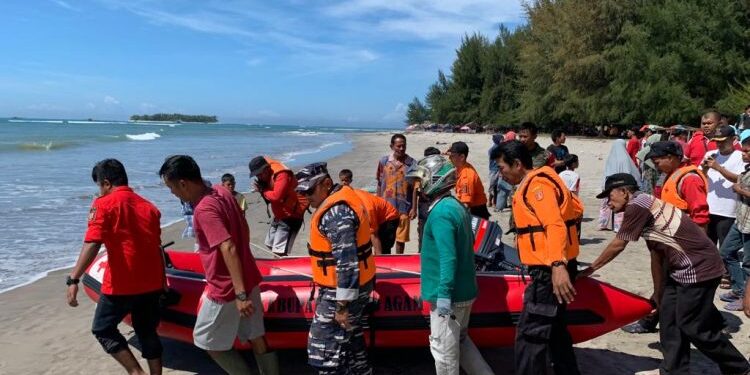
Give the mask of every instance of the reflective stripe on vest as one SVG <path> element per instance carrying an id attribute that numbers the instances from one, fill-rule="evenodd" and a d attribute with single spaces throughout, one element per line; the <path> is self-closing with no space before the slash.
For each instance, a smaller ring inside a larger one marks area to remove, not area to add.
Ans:
<path id="1" fill-rule="evenodd" d="M 311 258 L 311 263 L 314 282 L 319 285 L 332 288 L 337 288 L 336 261 L 332 253 L 332 245 L 327 237 L 320 232 L 318 228 L 322 217 L 331 207 L 339 203 L 344 203 L 354 211 L 358 219 L 359 223 L 356 234 L 357 253 L 359 269 L 359 286 L 364 285 L 373 279 L 375 274 L 375 265 L 370 240 L 370 233 L 369 217 L 361 200 L 350 187 L 342 186 L 340 190 L 334 193 L 324 200 L 320 207 L 316 210 L 311 219 L 310 238 L 308 245 L 308 252 Z"/>
<path id="2" fill-rule="evenodd" d="M 665 182 L 661 194 L 661 198 L 662 200 L 671 204 L 677 208 L 684 211 L 688 209 L 688 203 L 680 194 L 681 181 L 689 174 L 694 173 L 698 175 L 702 180 L 707 190 L 708 181 L 702 172 L 699 168 L 691 164 L 680 168 L 673 172 Z"/>
<path id="3" fill-rule="evenodd" d="M 567 238 L 566 245 L 562 252 L 564 259 L 572 259 L 578 256 L 579 248 L 578 234 L 576 226 L 582 218 L 583 208 L 582 204 L 578 198 L 569 192 L 562 181 L 552 168 L 545 166 L 529 172 L 519 188 L 513 198 L 513 215 L 515 220 L 517 233 L 516 240 L 522 263 L 528 265 L 550 265 L 553 260 L 547 252 L 547 234 L 538 217 L 547 213 L 536 211 L 531 203 L 526 199 L 526 195 L 533 184 L 542 182 L 538 179 L 546 180 L 552 184 L 555 191 L 556 198 L 564 224 L 566 228 Z"/>

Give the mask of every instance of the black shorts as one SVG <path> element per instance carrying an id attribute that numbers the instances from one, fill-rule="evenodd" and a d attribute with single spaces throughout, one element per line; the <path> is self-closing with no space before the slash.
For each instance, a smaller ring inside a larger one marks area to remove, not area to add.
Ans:
<path id="1" fill-rule="evenodd" d="M 130 313 L 132 325 L 140 343 L 144 359 L 155 359 L 161 357 L 162 347 L 157 332 L 157 328 L 160 321 L 160 308 L 159 301 L 163 291 L 159 291 L 133 295 L 108 295 L 102 294 L 97 305 L 92 326 L 92 332 L 107 353 L 112 354 L 116 353 L 127 348 L 127 341 L 118 330 L 118 324 Z"/>
<path id="2" fill-rule="evenodd" d="M 395 242 L 396 238 L 396 232 L 399 225 L 399 218 L 387 221 L 380 225 L 377 235 L 380 240 L 382 249 L 382 254 L 391 254 L 391 250 Z"/>

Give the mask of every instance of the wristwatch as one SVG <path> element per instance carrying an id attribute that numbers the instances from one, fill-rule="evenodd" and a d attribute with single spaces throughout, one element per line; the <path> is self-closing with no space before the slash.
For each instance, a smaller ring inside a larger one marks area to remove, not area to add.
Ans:
<path id="1" fill-rule="evenodd" d="M 336 308 L 335 312 L 337 313 L 341 313 L 348 310 L 348 303 L 338 302 L 336 302 Z"/>
<path id="2" fill-rule="evenodd" d="M 551 263 L 551 267 L 564 266 L 566 266 L 566 263 L 560 260 L 559 260 Z"/>
<path id="3" fill-rule="evenodd" d="M 66 284 L 67 286 L 76 285 L 79 283 L 80 279 L 74 279 L 69 276 L 71 275 L 68 275 L 66 279 Z"/>
<path id="4" fill-rule="evenodd" d="M 236 299 L 243 302 L 248 300 L 248 296 L 246 292 L 236 293 Z"/>

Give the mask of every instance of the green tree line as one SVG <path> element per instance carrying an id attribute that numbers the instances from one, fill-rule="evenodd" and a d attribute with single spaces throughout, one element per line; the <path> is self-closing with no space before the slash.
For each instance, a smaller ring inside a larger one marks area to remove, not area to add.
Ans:
<path id="1" fill-rule="evenodd" d="M 474 121 L 480 124 L 502 126 L 530 120 L 544 126 L 657 123 L 697 125 L 700 112 L 710 107 L 729 114 L 740 113 L 750 100 L 750 2 L 741 0 L 534 0 L 525 4 L 527 23 L 513 30 L 501 25 L 493 41 L 478 33 L 464 36 L 448 75 L 439 70 L 436 82 L 429 87 L 423 102 L 416 97 L 407 108 L 407 123 L 431 122 L 458 124 Z"/>
<path id="2" fill-rule="evenodd" d="M 217 116 L 197 115 L 188 115 L 175 113 L 171 114 L 161 113 L 150 115 L 132 115 L 130 118 L 131 121 L 154 121 L 177 122 L 191 122 L 214 123 L 218 122 Z"/>

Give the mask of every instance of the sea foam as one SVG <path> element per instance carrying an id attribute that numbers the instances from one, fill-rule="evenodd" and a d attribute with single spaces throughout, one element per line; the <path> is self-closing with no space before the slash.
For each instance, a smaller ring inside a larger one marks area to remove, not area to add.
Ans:
<path id="1" fill-rule="evenodd" d="M 131 140 L 138 141 L 145 141 L 154 140 L 161 137 L 160 136 L 160 135 L 156 133 L 150 132 L 149 133 L 135 134 L 137 135 L 126 134 L 126 137 Z"/>

